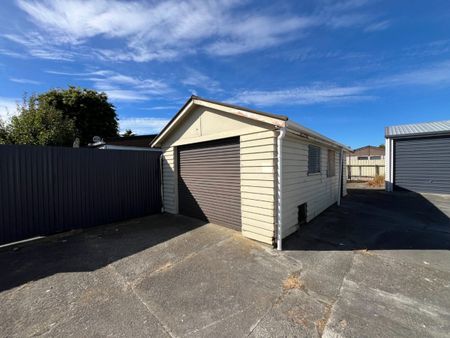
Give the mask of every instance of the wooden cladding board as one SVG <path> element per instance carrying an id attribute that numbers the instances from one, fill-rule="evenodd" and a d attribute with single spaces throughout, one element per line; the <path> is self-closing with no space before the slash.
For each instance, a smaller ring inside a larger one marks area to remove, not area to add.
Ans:
<path id="1" fill-rule="evenodd" d="M 178 147 L 178 179 L 179 213 L 184 215 L 201 219 L 213 223 L 239 229 L 241 228 L 240 156 L 240 148 L 239 137 L 192 144 Z"/>

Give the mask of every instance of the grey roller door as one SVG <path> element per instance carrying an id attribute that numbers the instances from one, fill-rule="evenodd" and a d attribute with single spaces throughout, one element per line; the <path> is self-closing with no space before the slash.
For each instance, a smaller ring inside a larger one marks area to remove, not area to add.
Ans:
<path id="1" fill-rule="evenodd" d="M 421 138 L 415 139 L 395 140 L 394 159 L 394 180 L 395 187 L 417 192 L 422 192 L 450 194 L 450 137 L 436 137 L 434 138 Z"/>
<path id="2" fill-rule="evenodd" d="M 178 178 L 179 210 L 180 214 L 202 219 L 209 222 L 234 228 L 241 228 L 240 166 L 240 149 L 239 138 L 233 138 L 178 147 Z"/>

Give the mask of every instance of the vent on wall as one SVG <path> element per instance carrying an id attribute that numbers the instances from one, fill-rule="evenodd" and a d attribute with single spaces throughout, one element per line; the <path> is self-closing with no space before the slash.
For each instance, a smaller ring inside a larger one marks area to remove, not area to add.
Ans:
<path id="1" fill-rule="evenodd" d="M 307 203 L 304 203 L 298 206 L 298 225 L 301 225 L 306 224 L 307 218 Z"/>

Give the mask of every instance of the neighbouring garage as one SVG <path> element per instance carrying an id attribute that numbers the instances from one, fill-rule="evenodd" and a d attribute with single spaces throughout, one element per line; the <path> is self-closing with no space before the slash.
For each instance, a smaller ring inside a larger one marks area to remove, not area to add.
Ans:
<path id="1" fill-rule="evenodd" d="M 198 143 L 178 147 L 179 170 L 178 175 L 178 185 L 179 213 L 188 216 L 241 230 L 240 166 L 240 149 L 239 138 L 228 138 L 221 140 Z"/>
<path id="2" fill-rule="evenodd" d="M 386 128 L 386 167 L 388 167 L 386 181 L 388 190 L 406 190 L 421 193 L 429 193 L 450 194 L 450 121 L 444 121 L 440 122 L 435 122 L 411 125 L 396 126 Z"/>

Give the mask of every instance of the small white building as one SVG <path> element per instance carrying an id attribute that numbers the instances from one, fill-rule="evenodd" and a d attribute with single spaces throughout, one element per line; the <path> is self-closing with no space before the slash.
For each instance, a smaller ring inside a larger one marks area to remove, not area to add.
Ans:
<path id="1" fill-rule="evenodd" d="M 276 115 L 192 96 L 155 139 L 151 146 L 161 147 L 163 154 L 163 205 L 166 212 L 194 217 L 240 230 L 244 236 L 281 248 L 281 240 L 296 231 L 301 223 L 309 221 L 330 206 L 340 202 L 340 197 L 346 195 L 346 187 L 344 158 L 349 149 L 343 145 L 289 120 L 286 116 Z"/>

